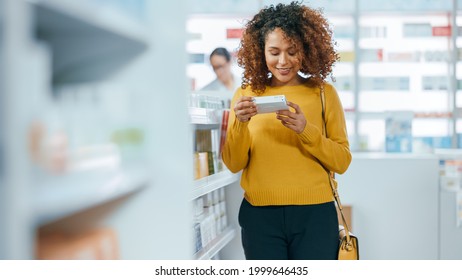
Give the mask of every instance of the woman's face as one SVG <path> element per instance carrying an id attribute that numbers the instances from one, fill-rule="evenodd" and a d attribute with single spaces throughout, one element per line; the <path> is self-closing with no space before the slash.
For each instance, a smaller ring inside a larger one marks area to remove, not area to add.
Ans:
<path id="1" fill-rule="evenodd" d="M 276 28 L 275 30 L 268 34 L 265 43 L 265 58 L 267 66 L 272 75 L 271 86 L 298 85 L 300 82 L 298 73 L 301 67 L 301 63 L 299 49 L 294 43 L 289 41 L 285 36 L 284 32 L 280 28 Z"/>

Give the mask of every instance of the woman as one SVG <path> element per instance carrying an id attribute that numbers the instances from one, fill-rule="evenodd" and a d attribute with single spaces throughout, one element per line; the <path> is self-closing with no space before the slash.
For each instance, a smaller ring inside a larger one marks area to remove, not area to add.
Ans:
<path id="1" fill-rule="evenodd" d="M 216 79 L 211 82 L 201 89 L 203 90 L 218 91 L 233 91 L 240 86 L 239 79 L 235 78 L 231 70 L 231 56 L 227 49 L 220 47 L 214 50 L 210 55 L 210 63 L 216 75 Z"/>
<path id="2" fill-rule="evenodd" d="M 338 57 L 333 47 L 332 34 L 327 21 L 320 12 L 304 6 L 297 2 L 286 5 L 280 4 L 263 9 L 246 24 L 238 54 L 238 64 L 244 68 L 242 88 L 238 89 L 233 98 L 226 142 L 222 153 L 223 161 L 232 172 L 243 170 L 241 181 L 244 195 L 239 214 L 244 252 L 247 259 L 336 259 L 338 248 L 338 219 L 327 172 L 324 168 L 337 173 L 345 173 L 351 161 L 351 156 L 342 105 L 334 87 L 325 81 Z M 285 94 L 290 109 L 267 114 L 258 114 L 253 97 Z M 325 120 L 328 138 L 325 136 L 321 102 L 321 88 L 324 93 Z"/>

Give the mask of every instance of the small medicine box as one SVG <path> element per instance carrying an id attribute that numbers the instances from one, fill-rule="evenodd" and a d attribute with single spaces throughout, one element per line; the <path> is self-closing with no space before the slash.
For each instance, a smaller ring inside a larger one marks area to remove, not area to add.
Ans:
<path id="1" fill-rule="evenodd" d="M 275 112 L 281 110 L 289 110 L 289 106 L 287 104 L 286 99 L 284 95 L 273 95 L 275 96 L 254 97 L 254 101 L 257 107 L 257 112 L 260 113 L 266 113 Z"/>

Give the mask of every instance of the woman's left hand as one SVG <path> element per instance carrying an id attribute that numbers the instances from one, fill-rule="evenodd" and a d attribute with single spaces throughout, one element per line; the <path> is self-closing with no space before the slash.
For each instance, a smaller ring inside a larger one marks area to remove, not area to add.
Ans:
<path id="1" fill-rule="evenodd" d="M 292 112 L 288 110 L 282 110 L 277 112 L 277 119 L 280 120 L 283 125 L 299 134 L 299 133 L 303 132 L 304 129 L 306 125 L 306 119 L 303 113 L 298 105 L 289 101 L 286 103 L 296 111 Z"/>

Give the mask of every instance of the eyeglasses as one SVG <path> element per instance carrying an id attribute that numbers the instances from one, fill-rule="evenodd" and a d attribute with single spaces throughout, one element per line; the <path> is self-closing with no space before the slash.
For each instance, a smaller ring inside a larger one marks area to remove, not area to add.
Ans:
<path id="1" fill-rule="evenodd" d="M 227 63 L 223 64 L 215 65 L 212 65 L 213 70 L 216 71 L 223 69 L 226 67 Z"/>

